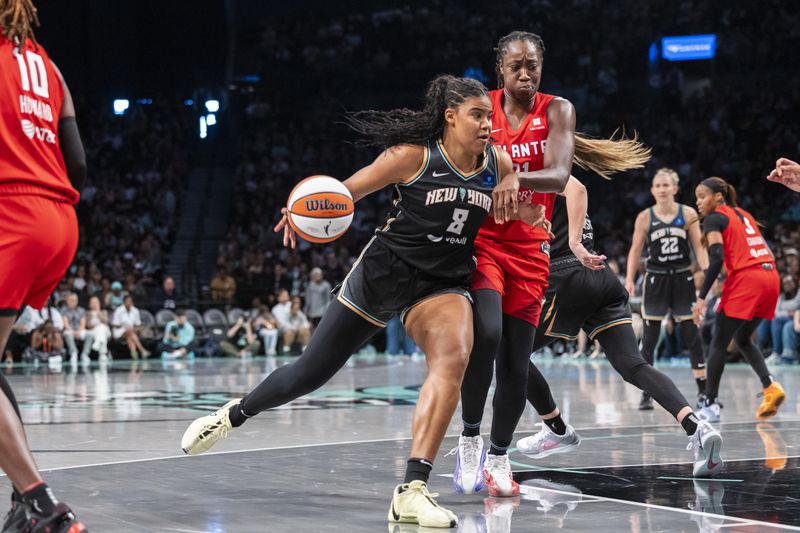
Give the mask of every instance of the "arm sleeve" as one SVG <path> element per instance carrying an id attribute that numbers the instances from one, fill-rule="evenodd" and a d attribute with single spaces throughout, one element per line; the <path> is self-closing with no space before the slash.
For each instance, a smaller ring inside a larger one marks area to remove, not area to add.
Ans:
<path id="1" fill-rule="evenodd" d="M 710 246 L 709 251 L 709 266 L 705 273 L 705 278 L 702 286 L 699 292 L 698 297 L 704 300 L 714 282 L 717 278 L 721 270 L 723 263 L 723 244 L 717 243 Z"/>
<path id="2" fill-rule="evenodd" d="M 74 188 L 80 193 L 86 180 L 87 169 L 86 158 L 75 117 L 65 117 L 58 120 L 58 127 L 59 143 L 61 152 L 64 159 L 68 177 Z"/>

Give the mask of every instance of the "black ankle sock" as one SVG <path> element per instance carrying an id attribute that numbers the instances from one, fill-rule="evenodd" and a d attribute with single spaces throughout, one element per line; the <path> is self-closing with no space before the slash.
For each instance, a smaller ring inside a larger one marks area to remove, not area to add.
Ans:
<path id="1" fill-rule="evenodd" d="M 470 423 L 462 419 L 463 426 L 463 430 L 461 435 L 467 437 L 475 437 L 480 435 L 480 430 L 481 420 L 476 423 Z"/>
<path id="2" fill-rule="evenodd" d="M 510 442 L 502 443 L 496 443 L 490 440 L 490 445 L 489 454 L 500 456 L 507 455 L 507 451 L 509 446 L 510 446 Z"/>
<path id="3" fill-rule="evenodd" d="M 239 427 L 250 418 L 242 412 L 241 403 L 237 403 L 229 408 L 229 418 L 233 427 Z"/>
<path id="4" fill-rule="evenodd" d="M 404 481 L 405 484 L 410 483 L 412 481 L 418 480 L 427 483 L 433 466 L 431 462 L 427 460 L 419 458 L 410 458 L 407 462 L 407 466 Z"/>
<path id="5" fill-rule="evenodd" d="M 558 435 L 564 435 L 567 429 L 565 423 L 562 418 L 560 414 L 553 418 L 547 419 L 543 419 L 543 423 L 553 432 Z"/>
<path id="6" fill-rule="evenodd" d="M 30 504 L 37 512 L 44 516 L 48 516 L 52 514 L 58 502 L 49 488 L 46 483 L 43 482 L 21 494 L 21 500 L 26 503 Z"/>
<path id="7" fill-rule="evenodd" d="M 704 377 L 697 377 L 699 378 L 695 378 L 695 380 L 698 390 L 698 394 L 702 394 L 705 393 L 706 378 Z"/>
<path id="8" fill-rule="evenodd" d="M 774 377 L 770 374 L 767 375 L 767 376 L 760 378 L 761 383 L 763 388 L 767 388 L 768 387 L 774 382 Z"/>
<path id="9" fill-rule="evenodd" d="M 682 426 L 688 436 L 692 436 L 697 430 L 699 420 L 694 413 L 689 413 L 681 422 Z"/>

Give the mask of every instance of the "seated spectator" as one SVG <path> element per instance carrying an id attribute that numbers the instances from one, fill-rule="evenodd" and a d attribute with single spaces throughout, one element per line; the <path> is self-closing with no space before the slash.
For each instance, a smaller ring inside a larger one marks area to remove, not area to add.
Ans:
<path id="1" fill-rule="evenodd" d="M 287 289 L 281 289 L 278 294 L 278 303 L 272 308 L 272 313 L 278 324 L 283 341 L 282 353 L 289 353 L 295 341 L 300 342 L 303 347 L 307 344 L 310 333 L 310 324 L 306 316 L 300 310 L 300 299 L 296 298 L 296 304 L 291 298 Z"/>
<path id="2" fill-rule="evenodd" d="M 235 324 L 228 329 L 226 340 L 220 341 L 220 350 L 226 355 L 237 357 L 247 357 L 252 355 L 259 350 L 260 344 L 253 332 L 253 323 L 252 319 L 242 316 L 237 320 Z"/>
<path id="3" fill-rule="evenodd" d="M 62 333 L 54 324 L 53 319 L 47 319 L 40 327 L 32 332 L 31 339 L 31 347 L 38 352 L 49 353 L 55 355 L 59 355 L 64 352 L 64 343 Z"/>
<path id="4" fill-rule="evenodd" d="M 108 312 L 101 307 L 100 298 L 97 296 L 92 296 L 89 301 L 89 309 L 86 314 L 85 319 L 85 325 L 87 332 L 91 333 L 94 340 L 92 349 L 99 353 L 99 362 L 106 362 L 108 359 L 108 342 L 111 337 L 111 331 L 109 327 L 109 321 Z"/>
<path id="5" fill-rule="evenodd" d="M 169 359 L 175 359 L 183 357 L 194 357 L 193 347 L 194 349 L 195 329 L 187 320 L 185 310 L 179 309 L 175 313 L 176 319 L 168 322 L 165 328 L 163 338 L 159 348 L 162 358 Z"/>
<path id="6" fill-rule="evenodd" d="M 304 311 L 309 320 L 314 328 L 319 324 L 322 316 L 330 303 L 332 299 L 331 286 L 329 282 L 323 278 L 323 271 L 318 267 L 314 267 L 310 273 L 310 281 L 307 286 L 305 292 L 305 306 Z"/>
<path id="7" fill-rule="evenodd" d="M 152 306 L 154 310 L 166 309 L 175 310 L 180 302 L 181 300 L 180 294 L 175 285 L 174 279 L 170 276 L 164 278 L 161 288 L 156 292 Z"/>
<path id="8" fill-rule="evenodd" d="M 123 289 L 122 283 L 118 281 L 114 281 L 111 285 L 111 291 L 105 295 L 104 307 L 112 311 L 113 312 L 122 305 L 127 294 Z"/>
<path id="9" fill-rule="evenodd" d="M 276 355 L 276 349 L 279 331 L 277 322 L 266 306 L 261 306 L 256 317 L 253 322 L 253 327 L 256 333 L 261 340 L 264 346 L 266 355 Z"/>
<path id="10" fill-rule="evenodd" d="M 145 358 L 150 357 L 150 352 L 144 348 L 138 335 L 138 331 L 141 326 L 140 312 L 133 304 L 133 296 L 127 295 L 123 299 L 123 304 L 116 308 L 112 317 L 113 334 L 114 340 L 124 340 L 128 347 L 131 359 L 137 360 L 140 354 Z"/>
<path id="11" fill-rule="evenodd" d="M 89 353 L 91 352 L 94 340 L 93 333 L 86 328 L 86 310 L 78 305 L 78 295 L 74 293 L 70 293 L 66 300 L 67 304 L 66 308 L 61 312 L 64 319 L 64 331 L 63 336 L 64 342 L 67 346 L 71 365 L 77 364 L 78 356 L 78 352 L 77 341 L 83 341 L 81 352 L 81 364 L 88 364 L 90 361 Z"/>
<path id="12" fill-rule="evenodd" d="M 236 291 L 236 281 L 229 275 L 224 267 L 220 267 L 215 275 L 212 279 L 210 284 L 212 300 L 228 304 L 232 304 Z"/>
<path id="13" fill-rule="evenodd" d="M 800 307 L 800 292 L 793 276 L 784 274 L 781 281 L 781 289 L 773 321 L 763 321 L 758 327 L 758 338 L 763 350 L 766 345 L 766 339 L 770 340 L 772 354 L 767 358 L 767 363 L 778 364 L 784 354 L 785 348 L 783 344 L 784 334 L 784 329 L 793 329 L 793 318 L 795 313 Z"/>
<path id="14" fill-rule="evenodd" d="M 63 318 L 57 309 L 51 306 L 46 307 L 41 310 L 37 310 L 27 305 L 14 325 L 10 336 L 5 348 L 4 359 L 6 363 L 13 363 L 15 358 L 19 359 L 25 349 L 31 345 L 32 339 L 32 334 L 37 330 L 42 327 L 45 322 L 49 320 L 52 324 L 54 329 L 61 333 L 64 328 Z"/>

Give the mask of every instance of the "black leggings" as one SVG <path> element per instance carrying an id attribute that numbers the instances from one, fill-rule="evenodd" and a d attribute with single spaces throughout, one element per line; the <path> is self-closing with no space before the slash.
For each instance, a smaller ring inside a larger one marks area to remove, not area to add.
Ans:
<path id="1" fill-rule="evenodd" d="M 462 417 L 465 427 L 475 430 L 479 428 L 492 379 L 492 365 L 496 363 L 497 386 L 493 402 L 494 407 L 491 434 L 491 443 L 497 450 L 510 447 L 514 432 L 525 407 L 527 372 L 527 366 L 532 350 L 536 329 L 532 324 L 523 320 L 502 314 L 502 299 L 500 294 L 493 290 L 484 289 L 472 292 L 474 324 L 474 346 L 461 388 L 462 408 Z"/>
<path id="2" fill-rule="evenodd" d="M 723 310 L 717 314 L 708 355 L 707 364 L 706 396 L 709 402 L 713 402 L 718 396 L 719 385 L 724 368 L 727 354 L 727 348 L 732 340 L 760 379 L 762 386 L 766 388 L 771 383 L 772 379 L 762 354 L 752 341 L 752 335 L 762 320 L 757 318 L 747 321 L 726 316 Z"/>
<path id="3" fill-rule="evenodd" d="M 306 348 L 295 362 L 278 368 L 241 400 L 240 409 L 246 416 L 252 416 L 265 410 L 285 404 L 317 389 L 328 382 L 358 348 L 381 328 L 367 321 L 334 298 L 312 335 Z"/>
<path id="4" fill-rule="evenodd" d="M 705 359 L 703 353 L 703 345 L 699 335 L 697 326 L 690 320 L 685 320 L 677 323 L 681 336 L 689 351 L 691 368 L 697 370 L 705 367 Z M 654 353 L 660 334 L 662 324 L 662 320 L 644 320 L 644 324 L 641 353 L 644 358 L 650 365 L 654 365 Z"/>
<path id="5" fill-rule="evenodd" d="M 613 368 L 628 382 L 646 392 L 666 410 L 676 418 L 679 412 L 690 404 L 668 376 L 655 369 L 644 360 L 638 349 L 638 343 L 632 328 L 629 324 L 622 324 L 600 332 L 596 336 Z M 550 414 L 557 407 L 544 377 L 531 361 L 528 370 L 528 399 L 540 415 Z M 535 351 L 556 340 L 554 337 L 543 337 L 534 344 Z"/>

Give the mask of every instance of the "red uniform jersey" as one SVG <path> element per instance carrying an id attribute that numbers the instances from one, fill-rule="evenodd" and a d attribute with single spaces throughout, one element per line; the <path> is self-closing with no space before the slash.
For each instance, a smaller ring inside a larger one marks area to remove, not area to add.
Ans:
<path id="1" fill-rule="evenodd" d="M 3 148 L 0 152 L 0 195 L 34 194 L 74 204 L 80 197 L 69 181 L 58 138 L 58 123 L 65 94 L 65 90 L 52 62 L 42 46 L 35 46 L 29 39 L 18 53 L 15 44 L 0 34 L 0 103 L 0 144 Z"/>
<path id="2" fill-rule="evenodd" d="M 515 171 L 530 172 L 543 169 L 544 163 L 544 152 L 549 129 L 547 119 L 547 106 L 555 96 L 537 92 L 532 109 L 516 130 L 511 128 L 503 109 L 503 89 L 489 91 L 493 107 L 492 132 L 493 143 L 504 150 L 511 156 Z M 549 239 L 545 229 L 538 227 L 534 228 L 520 221 L 513 221 L 503 224 L 495 224 L 493 217 L 487 217 L 480 231 L 479 236 L 506 243 L 514 243 L 515 247 L 521 246 L 527 249 L 538 250 L 541 242 Z M 555 194 L 534 192 L 524 188 L 520 188 L 520 200 L 545 205 L 547 218 L 551 219 Z"/>
<path id="3" fill-rule="evenodd" d="M 730 222 L 723 232 L 724 264 L 728 273 L 764 263 L 774 263 L 773 258 L 762 236 L 752 215 L 740 208 L 736 208 L 726 205 L 716 207 L 716 211 L 726 216 Z"/>

